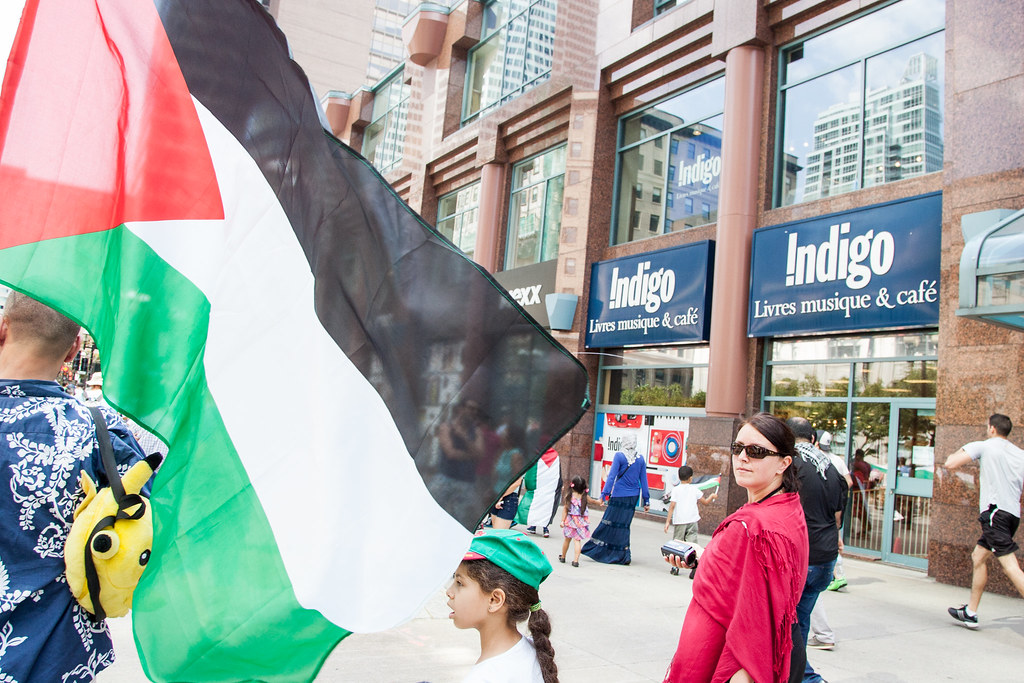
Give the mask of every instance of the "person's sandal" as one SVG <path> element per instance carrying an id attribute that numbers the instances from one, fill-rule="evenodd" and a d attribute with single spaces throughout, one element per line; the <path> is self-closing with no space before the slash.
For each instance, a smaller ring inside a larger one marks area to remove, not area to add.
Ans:
<path id="1" fill-rule="evenodd" d="M 579 567 L 579 562 L 577 561 L 572 561 L 572 563 L 571 563 L 573 567 Z"/>
<path id="2" fill-rule="evenodd" d="M 561 563 L 565 563 L 565 558 L 563 555 L 559 555 L 558 558 L 559 562 Z"/>

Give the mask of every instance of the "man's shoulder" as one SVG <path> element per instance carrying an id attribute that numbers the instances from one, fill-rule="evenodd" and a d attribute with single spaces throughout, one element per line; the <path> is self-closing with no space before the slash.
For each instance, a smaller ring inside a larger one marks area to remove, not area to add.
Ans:
<path id="1" fill-rule="evenodd" d="M 1024 449 L 1022 449 L 1007 439 L 1002 437 L 992 437 L 982 441 L 971 442 L 965 445 L 961 448 L 975 460 L 988 457 L 1007 455 L 1017 458 L 1024 459 Z"/>

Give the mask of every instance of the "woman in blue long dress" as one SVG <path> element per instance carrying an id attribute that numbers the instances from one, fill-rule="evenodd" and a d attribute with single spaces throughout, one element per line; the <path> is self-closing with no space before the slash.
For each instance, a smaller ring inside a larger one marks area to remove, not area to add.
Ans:
<path id="1" fill-rule="evenodd" d="M 628 434 L 622 437 L 622 450 L 615 453 L 611 468 L 601 493 L 603 501 L 608 504 L 599 525 L 583 548 L 582 553 L 600 563 L 630 565 L 630 528 L 638 498 L 641 494 L 645 512 L 649 510 L 649 493 L 647 481 L 645 458 L 636 451 L 636 435 Z"/>

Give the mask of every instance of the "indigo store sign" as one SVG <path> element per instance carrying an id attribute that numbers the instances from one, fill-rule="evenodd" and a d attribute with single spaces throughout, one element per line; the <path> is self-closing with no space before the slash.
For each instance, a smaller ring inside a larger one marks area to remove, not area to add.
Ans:
<path id="1" fill-rule="evenodd" d="M 833 215 L 759 229 L 753 234 L 750 306 L 748 317 L 748 334 L 753 337 L 938 324 L 941 220 L 941 195 L 936 193 Z"/>
<path id="2" fill-rule="evenodd" d="M 708 314 L 712 294 L 710 265 L 714 256 L 714 244 L 711 240 L 597 263 L 592 265 L 585 346 L 590 348 L 636 346 L 701 341 L 708 339 Z"/>

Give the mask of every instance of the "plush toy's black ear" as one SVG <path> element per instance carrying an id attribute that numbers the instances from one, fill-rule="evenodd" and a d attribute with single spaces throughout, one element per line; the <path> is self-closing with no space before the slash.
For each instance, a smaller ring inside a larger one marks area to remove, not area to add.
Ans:
<path id="1" fill-rule="evenodd" d="M 154 453 L 147 456 L 145 460 L 150 467 L 153 471 L 155 473 L 162 462 L 163 457 L 160 453 Z"/>

